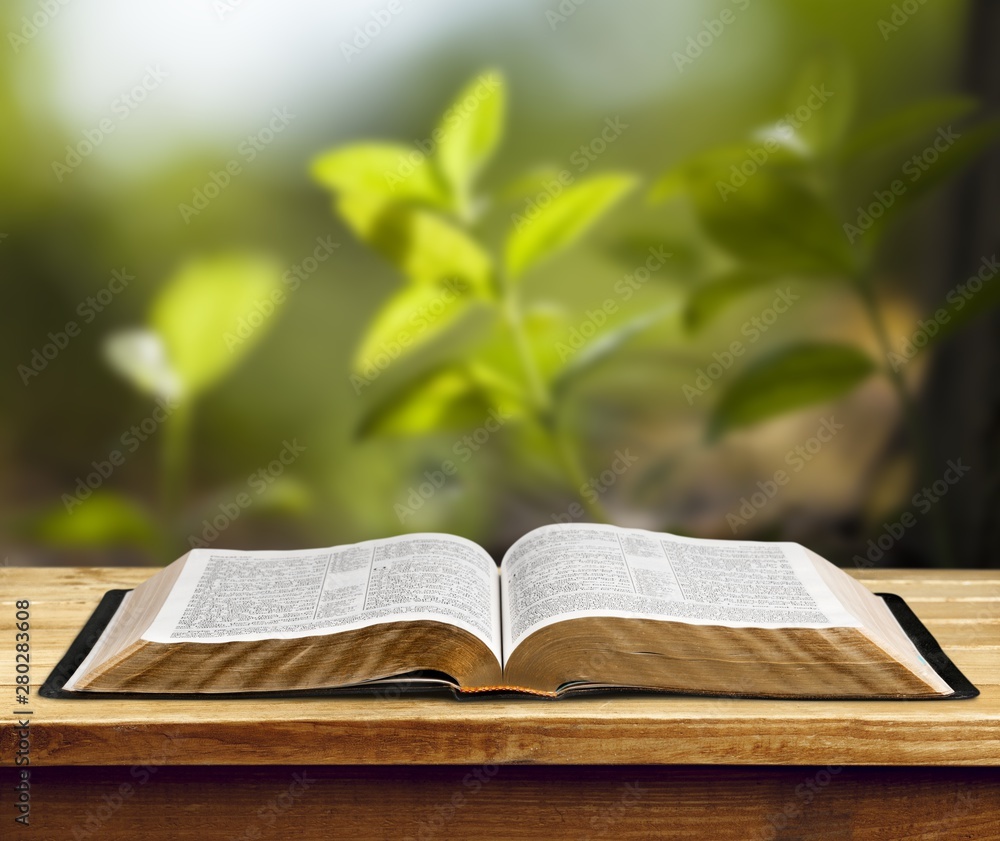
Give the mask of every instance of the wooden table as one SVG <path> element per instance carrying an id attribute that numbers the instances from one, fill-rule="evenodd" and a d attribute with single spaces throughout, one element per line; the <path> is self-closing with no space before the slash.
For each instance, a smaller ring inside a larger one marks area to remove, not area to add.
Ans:
<path id="1" fill-rule="evenodd" d="M 0 838 L 97 839 L 414 838 L 520 838 L 849 839 L 1000 838 L 1000 572 L 868 571 L 857 576 L 871 589 L 902 594 L 983 695 L 974 700 L 953 702 L 808 702 L 660 697 L 591 698 L 560 701 L 457 701 L 447 698 L 173 701 L 45 700 L 33 694 L 27 707 L 14 703 L 14 626 L 15 600 L 30 599 L 32 685 L 43 681 L 106 589 L 133 586 L 151 575 L 150 569 L 64 569 L 8 568 L 0 570 L 0 690 L 6 722 L 0 738 Z M 17 718 L 30 718 L 30 828 L 15 824 Z"/>

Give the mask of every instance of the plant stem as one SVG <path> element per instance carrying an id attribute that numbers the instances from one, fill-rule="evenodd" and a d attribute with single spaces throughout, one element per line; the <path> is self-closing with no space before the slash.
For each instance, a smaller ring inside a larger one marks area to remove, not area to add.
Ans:
<path id="1" fill-rule="evenodd" d="M 589 515 L 595 521 L 601 523 L 612 523 L 611 519 L 597 499 L 592 499 L 583 493 L 587 480 L 577 453 L 559 427 L 552 394 L 541 373 L 531 349 L 525 328 L 523 314 L 518 294 L 509 282 L 504 282 L 499 286 L 504 314 L 511 331 L 516 353 L 524 373 L 536 420 L 546 433 L 569 482 Z"/>
<path id="2" fill-rule="evenodd" d="M 614 523 L 597 499 L 595 494 L 591 496 L 583 493 L 583 489 L 587 486 L 588 482 L 579 460 L 578 455 L 565 436 L 560 435 L 556 429 L 552 429 L 550 433 L 553 446 L 565 471 L 582 503 L 586 511 L 595 522 L 609 524 Z"/>
<path id="3" fill-rule="evenodd" d="M 538 415 L 544 426 L 551 427 L 552 399 L 551 394 L 542 377 L 532 353 L 524 325 L 523 315 L 517 293 L 506 283 L 503 290 L 503 303 L 504 313 L 512 334 L 515 349 L 526 379 L 530 395 Z"/>
<path id="4" fill-rule="evenodd" d="M 879 345 L 883 371 L 895 390 L 907 425 L 907 430 L 917 463 L 918 473 L 929 486 L 937 479 L 930 465 L 929 438 L 917 406 L 900 371 L 888 361 L 892 350 L 885 322 L 870 279 L 866 276 L 859 279 L 857 285 L 875 336 Z M 934 505 L 930 512 L 930 525 L 935 547 L 944 566 L 954 566 L 954 554 L 952 550 L 946 519 L 940 506 Z"/>
<path id="5" fill-rule="evenodd" d="M 181 402 L 164 421 L 160 475 L 160 501 L 164 530 L 167 534 L 176 527 L 186 488 L 190 451 L 190 435 L 192 415 L 192 409 L 189 403 Z"/>

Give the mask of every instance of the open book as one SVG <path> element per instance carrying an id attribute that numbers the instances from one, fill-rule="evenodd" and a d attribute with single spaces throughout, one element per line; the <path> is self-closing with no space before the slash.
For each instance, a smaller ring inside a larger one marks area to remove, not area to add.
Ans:
<path id="1" fill-rule="evenodd" d="M 76 642 L 76 659 L 56 669 L 44 694 L 60 697 L 94 694 L 291 693 L 353 688 L 446 686 L 461 694 L 501 690 L 553 697 L 586 690 L 628 688 L 690 693 L 774 697 L 942 698 L 977 694 L 897 597 L 875 595 L 838 568 L 798 544 L 694 539 L 600 525 L 550 525 L 529 532 L 510 548 L 499 567 L 485 550 L 466 539 L 442 534 L 415 534 L 317 550 L 245 552 L 196 548 L 118 599 L 117 609 L 90 628 L 90 639 Z"/>

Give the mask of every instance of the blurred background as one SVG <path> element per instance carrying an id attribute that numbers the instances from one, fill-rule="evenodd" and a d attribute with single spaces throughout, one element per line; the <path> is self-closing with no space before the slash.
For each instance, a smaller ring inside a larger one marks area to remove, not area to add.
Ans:
<path id="1" fill-rule="evenodd" d="M 0 321 L 5 362 L 0 420 L 0 524 L 5 564 L 164 564 L 196 545 L 260 549 L 332 545 L 411 531 L 447 531 L 476 540 L 498 557 L 524 531 L 547 523 L 598 520 L 706 537 L 798 540 L 845 567 L 997 565 L 1000 422 L 998 232 L 998 8 L 987 2 L 729 0 L 693 2 L 379 0 L 346 4 L 233 0 L 10 2 L 0 12 L 0 269 L 6 290 Z"/>

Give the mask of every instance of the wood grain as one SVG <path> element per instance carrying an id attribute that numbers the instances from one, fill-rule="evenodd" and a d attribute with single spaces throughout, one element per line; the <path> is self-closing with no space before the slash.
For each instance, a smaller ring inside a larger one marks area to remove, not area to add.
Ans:
<path id="1" fill-rule="evenodd" d="M 1000 574 L 988 571 L 864 571 L 855 575 L 871 590 L 902 594 L 983 694 L 972 701 L 842 702 L 768 701 L 650 696 L 629 696 L 543 701 L 454 700 L 449 697 L 428 698 L 136 701 L 32 699 L 32 766 L 144 764 L 165 756 L 169 765 L 331 765 L 570 764 L 879 765 L 1000 765 Z M 0 678 L 0 694 L 14 710 L 12 629 L 15 599 L 31 599 L 33 683 L 42 682 L 107 589 L 133 586 L 151 575 L 150 569 L 0 568 Z M 0 730 L 0 756 L 6 766 L 14 748 L 14 728 Z"/>
<path id="2" fill-rule="evenodd" d="M 928 839 L 995 839 L 1000 837 L 1000 769 L 841 768 L 837 766 L 748 768 L 675 766 L 559 768 L 490 765 L 426 768 L 315 767 L 294 765 L 269 767 L 191 768 L 44 768 L 33 774 L 32 827 L 10 831 L 10 837 L 27 840 L 171 841 L 358 838 L 411 839 L 591 839 L 711 841 L 826 841 L 830 839 L 913 841 Z M 3 769 L 0 784 L 7 791 L 10 771 Z"/>

